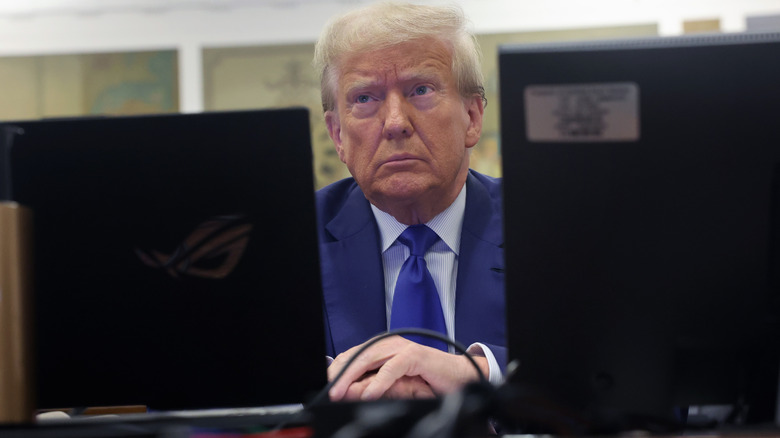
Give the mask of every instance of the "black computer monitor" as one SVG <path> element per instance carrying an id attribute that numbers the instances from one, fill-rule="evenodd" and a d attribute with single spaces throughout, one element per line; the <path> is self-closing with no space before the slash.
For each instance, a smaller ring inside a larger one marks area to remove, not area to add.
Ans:
<path id="1" fill-rule="evenodd" d="M 678 414 L 687 406 L 737 406 L 733 414 L 748 422 L 772 421 L 776 414 L 780 341 L 780 35 L 724 34 L 696 36 L 510 46 L 500 48 L 501 146 L 504 179 L 509 355 L 520 364 L 510 382 L 535 390 L 590 422 L 643 428 L 652 422 L 685 422 Z"/>
<path id="2" fill-rule="evenodd" d="M 157 411 L 249 407 L 305 402 L 326 384 L 325 352 L 308 110 L 286 109 L 31 121 L 14 123 L 15 135 L 10 157 L 12 199 L 32 210 L 34 239 L 33 280 L 37 407 L 48 408 L 143 405 Z"/>

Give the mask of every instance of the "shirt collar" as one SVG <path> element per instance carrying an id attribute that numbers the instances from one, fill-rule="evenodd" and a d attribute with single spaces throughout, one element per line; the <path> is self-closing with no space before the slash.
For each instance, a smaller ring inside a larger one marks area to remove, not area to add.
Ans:
<path id="1" fill-rule="evenodd" d="M 466 195 L 466 185 L 464 184 L 459 194 L 451 205 L 428 222 L 426 223 L 457 256 L 459 253 L 459 249 L 461 233 L 465 209 Z M 400 235 L 408 226 L 397 221 L 394 217 L 371 204 L 371 207 L 377 222 L 380 234 L 382 252 L 386 251 L 396 240 Z"/>

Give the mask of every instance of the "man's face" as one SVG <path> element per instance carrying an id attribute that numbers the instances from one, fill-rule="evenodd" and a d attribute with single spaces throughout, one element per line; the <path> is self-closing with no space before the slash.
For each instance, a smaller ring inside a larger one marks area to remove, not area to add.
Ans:
<path id="1" fill-rule="evenodd" d="M 383 210 L 393 214 L 393 210 L 423 206 L 440 212 L 454 200 L 466 178 L 468 169 L 468 150 L 477 143 L 481 130 L 483 106 L 479 96 L 464 100 L 458 91 L 451 68 L 452 60 L 449 50 L 440 42 L 431 39 L 406 43 L 393 47 L 347 57 L 338 65 L 340 74 L 335 92 L 336 110 L 326 112 L 326 122 L 340 158 L 346 165 L 369 200 Z"/>

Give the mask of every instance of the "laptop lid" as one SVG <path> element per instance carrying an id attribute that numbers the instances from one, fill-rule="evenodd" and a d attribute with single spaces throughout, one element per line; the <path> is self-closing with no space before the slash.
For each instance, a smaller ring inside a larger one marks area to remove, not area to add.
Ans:
<path id="1" fill-rule="evenodd" d="M 241 407 L 302 402 L 326 384 L 319 264 L 313 195 L 314 189 L 308 113 L 304 108 L 210 113 L 33 121 L 12 124 L 19 129 L 11 152 L 13 200 L 32 209 L 34 216 L 34 282 L 38 408 L 53 408 L 142 404 L 158 410 Z"/>

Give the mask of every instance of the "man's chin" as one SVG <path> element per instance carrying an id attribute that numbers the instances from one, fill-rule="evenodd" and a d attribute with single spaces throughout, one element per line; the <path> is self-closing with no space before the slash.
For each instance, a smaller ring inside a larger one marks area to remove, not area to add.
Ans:
<path id="1" fill-rule="evenodd" d="M 424 198 L 430 193 L 433 186 L 429 181 L 411 178 L 392 178 L 382 182 L 382 184 L 377 185 L 376 194 L 379 197 L 389 202 L 401 202 L 399 203 L 413 202 L 416 200 Z"/>

